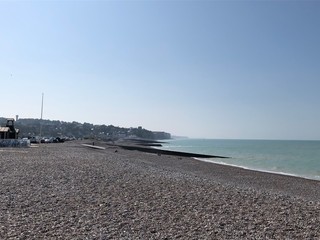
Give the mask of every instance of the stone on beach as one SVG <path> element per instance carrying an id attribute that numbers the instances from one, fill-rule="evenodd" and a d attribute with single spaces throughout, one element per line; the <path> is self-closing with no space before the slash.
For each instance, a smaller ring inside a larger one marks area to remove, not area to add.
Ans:
<path id="1" fill-rule="evenodd" d="M 262 173 L 207 163 L 184 157 L 168 156 L 124 150 L 100 144 L 107 149 L 84 148 L 79 142 L 70 142 L 63 144 L 42 145 L 38 148 L 30 148 L 23 152 L 5 150 L 0 153 L 0 239 L 178 239 L 319 239 L 320 211 L 319 195 L 320 182 L 286 176 Z"/>

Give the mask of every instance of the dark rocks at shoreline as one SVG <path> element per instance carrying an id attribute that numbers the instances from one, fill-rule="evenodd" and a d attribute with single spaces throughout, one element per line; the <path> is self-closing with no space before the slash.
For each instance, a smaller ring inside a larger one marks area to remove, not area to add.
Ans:
<path id="1" fill-rule="evenodd" d="M 119 146 L 126 145 L 133 146 L 137 146 L 154 147 L 162 147 L 162 144 L 166 142 L 155 140 L 146 139 L 134 138 L 128 138 L 126 139 L 122 139 L 119 141 L 117 142 L 120 142 Z"/>
<path id="2" fill-rule="evenodd" d="M 126 139 L 114 144 L 117 146 L 126 150 L 133 150 L 148 153 L 154 153 L 160 155 L 178 156 L 182 157 L 207 158 L 227 158 L 229 157 L 210 155 L 206 154 L 202 154 L 183 152 L 167 150 L 165 150 L 157 148 L 152 148 L 155 147 L 160 147 L 162 146 L 160 141 L 143 139 Z"/>
<path id="3" fill-rule="evenodd" d="M 318 182 L 301 179 L 263 174 L 247 171 L 239 171 L 239 176 L 244 176 L 237 181 L 237 169 L 212 165 L 191 159 L 172 156 L 161 156 L 120 149 L 112 147 L 102 150 L 86 148 L 75 142 L 59 145 L 43 145 L 38 148 L 2 150 L 0 156 L 0 239 L 7 239 L 217 239 L 319 239 L 320 211 L 319 193 L 315 191 L 314 195 L 300 194 L 293 189 L 300 184 L 307 189 L 320 187 Z M 281 192 L 281 185 L 292 190 L 285 189 Z M 257 182 L 253 184 L 250 175 Z M 267 178 L 276 180 L 268 182 Z"/>
<path id="4" fill-rule="evenodd" d="M 119 145 L 119 147 L 120 147 L 127 150 L 134 150 L 147 153 L 154 153 L 160 155 L 166 155 L 175 156 L 186 157 L 205 158 L 226 158 L 228 157 L 209 155 L 203 154 L 189 153 L 185 152 L 181 152 L 165 150 L 158 149 L 146 147 L 136 146 L 123 145 Z"/>

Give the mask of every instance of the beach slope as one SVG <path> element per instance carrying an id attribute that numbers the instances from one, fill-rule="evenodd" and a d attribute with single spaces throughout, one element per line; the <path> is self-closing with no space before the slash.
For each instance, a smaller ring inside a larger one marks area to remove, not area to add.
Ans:
<path id="1" fill-rule="evenodd" d="M 320 239 L 320 205 L 319 198 L 320 182 L 298 178 L 258 172 L 198 161 L 191 158 L 176 156 L 167 156 L 126 150 L 121 148 L 100 143 L 101 149 L 88 148 L 81 145 L 86 142 L 69 142 L 62 144 L 44 144 L 37 148 L 15 149 L 0 149 L 0 239 L 182 239 Z"/>

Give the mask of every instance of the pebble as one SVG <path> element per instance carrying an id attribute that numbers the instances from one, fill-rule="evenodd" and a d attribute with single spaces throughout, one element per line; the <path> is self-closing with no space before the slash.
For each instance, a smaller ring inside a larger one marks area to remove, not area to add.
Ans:
<path id="1" fill-rule="evenodd" d="M 224 171 L 224 178 L 210 172 L 204 163 L 192 161 L 192 167 L 186 169 L 190 160 L 183 158 L 172 158 L 123 150 L 119 153 L 112 148 L 101 151 L 84 148 L 77 142 L 67 142 L 63 144 L 42 145 L 38 148 L 29 148 L 28 153 L 0 152 L 0 239 L 320 239 L 320 203 L 315 199 L 311 200 L 300 196 L 262 190 L 253 184 L 246 185 L 241 182 L 231 181 L 233 174 Z M 196 163 L 198 171 L 192 171 Z"/>

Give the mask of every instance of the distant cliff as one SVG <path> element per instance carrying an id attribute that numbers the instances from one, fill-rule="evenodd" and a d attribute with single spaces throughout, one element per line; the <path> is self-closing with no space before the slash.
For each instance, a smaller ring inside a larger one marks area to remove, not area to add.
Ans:
<path id="1" fill-rule="evenodd" d="M 15 122 L 15 127 L 20 129 L 20 137 L 25 137 L 40 136 L 40 122 L 41 124 L 41 136 L 53 137 L 62 136 L 76 138 L 88 138 L 111 139 L 116 139 L 130 137 L 135 137 L 147 139 L 157 140 L 170 139 L 172 134 L 164 132 L 155 132 L 145 129 L 141 127 L 135 128 L 124 128 L 111 125 L 94 125 L 89 123 L 69 122 L 60 121 L 56 120 L 52 121 L 51 120 L 29 119 L 20 119 Z M 4 126 L 6 123 L 6 118 L 0 118 L 0 126 Z"/>

